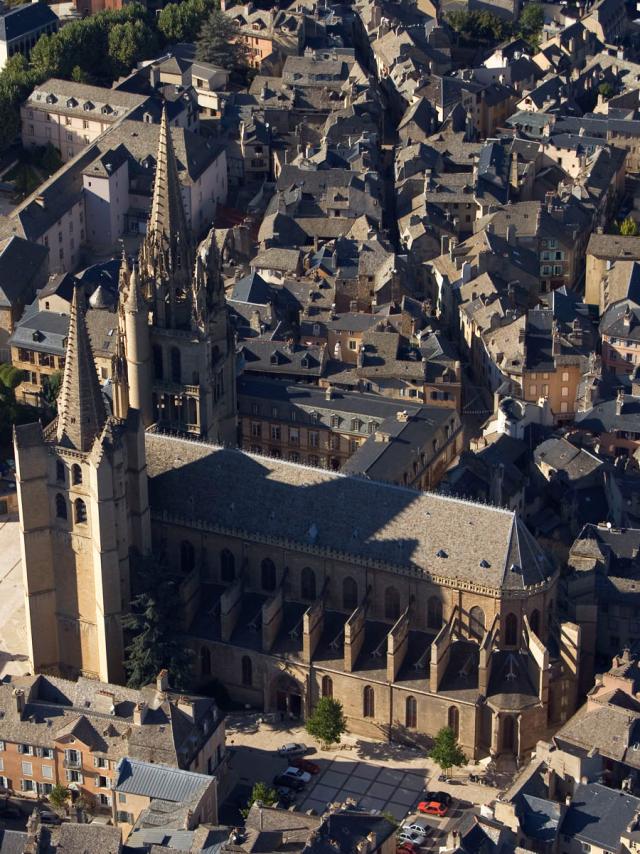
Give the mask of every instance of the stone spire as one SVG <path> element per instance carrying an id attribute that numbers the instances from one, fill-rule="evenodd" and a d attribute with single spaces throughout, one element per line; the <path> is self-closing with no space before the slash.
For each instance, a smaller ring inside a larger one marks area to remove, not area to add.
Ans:
<path id="1" fill-rule="evenodd" d="M 107 417 L 85 318 L 84 293 L 81 287 L 75 287 L 72 298 L 64 375 L 59 399 L 57 431 L 57 442 L 68 444 L 80 451 L 87 451 L 91 448 L 96 437 L 102 430 Z"/>
<path id="2" fill-rule="evenodd" d="M 156 248 L 171 247 L 170 256 L 162 260 L 169 262 L 170 268 L 167 272 L 172 272 L 181 267 L 190 273 L 192 264 L 192 241 L 184 210 L 175 154 L 165 106 L 164 105 L 161 119 L 153 197 L 147 231 L 148 242 L 156 242 Z"/>

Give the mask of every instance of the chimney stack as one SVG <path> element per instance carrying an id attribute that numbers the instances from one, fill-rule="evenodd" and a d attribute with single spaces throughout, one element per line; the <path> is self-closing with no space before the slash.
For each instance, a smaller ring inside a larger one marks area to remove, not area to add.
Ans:
<path id="1" fill-rule="evenodd" d="M 167 669 L 162 669 L 159 673 L 156 681 L 157 691 L 163 693 L 167 692 L 169 689 L 169 675 Z"/>
<path id="2" fill-rule="evenodd" d="M 624 391 L 621 387 L 618 391 L 616 399 L 616 416 L 622 416 L 624 409 Z"/>

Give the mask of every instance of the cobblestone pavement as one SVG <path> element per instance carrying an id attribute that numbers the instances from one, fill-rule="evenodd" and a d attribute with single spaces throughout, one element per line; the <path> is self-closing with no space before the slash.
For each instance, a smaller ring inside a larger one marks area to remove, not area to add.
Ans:
<path id="1" fill-rule="evenodd" d="M 30 671 L 27 656 L 27 641 L 25 621 L 25 609 L 19 536 L 19 523 L 16 515 L 0 517 L 0 679 L 8 674 L 21 675 Z"/>

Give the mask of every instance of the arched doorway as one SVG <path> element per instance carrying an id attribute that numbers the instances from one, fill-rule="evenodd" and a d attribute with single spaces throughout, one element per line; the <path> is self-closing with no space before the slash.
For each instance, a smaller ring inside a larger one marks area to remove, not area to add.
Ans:
<path id="1" fill-rule="evenodd" d="M 290 718 L 298 718 L 302 717 L 304 708 L 303 701 L 303 689 L 297 680 L 292 676 L 286 673 L 282 673 L 277 678 L 274 685 L 275 698 L 274 696 L 276 710 Z"/>

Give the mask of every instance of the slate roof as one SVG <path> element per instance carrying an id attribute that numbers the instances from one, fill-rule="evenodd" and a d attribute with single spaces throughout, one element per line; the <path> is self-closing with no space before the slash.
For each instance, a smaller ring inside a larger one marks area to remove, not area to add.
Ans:
<path id="1" fill-rule="evenodd" d="M 139 795 L 176 803 L 181 803 L 201 795 L 210 786 L 212 778 L 206 775 L 155 763 L 138 761 L 127 757 L 122 759 L 118 764 L 114 787 L 116 791 L 129 794 Z"/>
<path id="2" fill-rule="evenodd" d="M 630 395 L 624 395 L 622 410 L 619 415 L 617 411 L 617 403 L 615 399 L 599 403 L 587 411 L 576 413 L 575 422 L 578 428 L 596 434 L 607 432 L 623 431 L 640 434 L 640 398 Z"/>
<path id="3" fill-rule="evenodd" d="M 609 306 L 601 320 L 599 329 L 601 334 L 626 340 L 640 342 L 640 305 L 628 298 Z"/>
<path id="4" fill-rule="evenodd" d="M 214 527 L 235 531 L 241 536 L 277 538 L 326 551 L 347 550 L 354 558 L 385 561 L 405 571 L 470 581 L 493 588 L 519 588 L 544 581 L 554 570 L 521 521 L 512 512 L 359 478 L 154 433 L 145 434 L 151 504 L 156 514 L 187 515 Z M 278 508 L 274 515 L 257 512 L 256 496 L 260 495 L 260 506 Z M 480 569 L 482 559 L 490 566 Z"/>
<path id="5" fill-rule="evenodd" d="M 30 287 L 33 279 L 47 259 L 48 253 L 48 248 L 31 242 L 17 236 L 13 236 L 6 241 L 0 250 L 0 307 L 10 307 L 25 300 L 22 298 L 30 293 Z"/>
<path id="6" fill-rule="evenodd" d="M 60 826 L 51 829 L 51 849 L 64 854 L 87 854 L 87 852 L 100 852 L 100 854 L 120 854 L 122 847 L 122 834 L 120 828 L 95 823 L 87 824 L 77 824 L 64 821 Z M 4 849 L 0 849 L 0 854 L 4 854 Z"/>
<path id="7" fill-rule="evenodd" d="M 58 16 L 54 13 L 46 3 L 40 2 L 36 3 L 30 3 L 5 10 L 0 17 L 0 39 L 7 42 L 21 38 L 27 34 L 54 24 L 57 26 L 59 22 Z"/>
<path id="8" fill-rule="evenodd" d="M 614 851 L 618 850 L 621 835 L 640 810 L 640 799 L 619 790 L 611 789 L 598 783 L 576 785 L 571 803 L 560 826 L 560 832 L 580 842 L 596 845 L 603 849 Z"/>
<path id="9" fill-rule="evenodd" d="M 25 103 L 54 111 L 61 110 L 65 113 L 77 113 L 93 119 L 99 112 L 101 121 L 115 121 L 146 101 L 147 97 L 143 95 L 133 94 L 125 91 L 96 86 L 55 78 L 50 78 L 34 88 Z"/>

